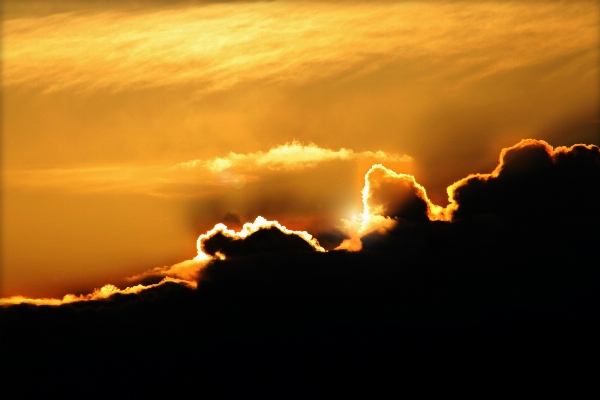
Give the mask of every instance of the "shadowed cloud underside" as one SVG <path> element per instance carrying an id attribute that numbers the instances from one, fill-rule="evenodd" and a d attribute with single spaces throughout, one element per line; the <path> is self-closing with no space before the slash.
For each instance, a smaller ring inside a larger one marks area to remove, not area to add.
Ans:
<path id="1" fill-rule="evenodd" d="M 433 204 L 429 199 L 424 188 L 410 175 L 396 173 L 379 164 L 373 165 L 365 175 L 365 185 L 362 191 L 363 212 L 359 221 L 344 221 L 348 237 L 337 249 L 357 251 L 362 249 L 364 237 L 371 243 L 374 237 L 392 237 L 407 226 L 428 224 L 436 221 L 455 224 L 465 220 L 492 220 L 517 226 L 532 224 L 550 232 L 570 227 L 585 232 L 600 221 L 600 213 L 596 207 L 600 202 L 600 150 L 595 145 L 578 145 L 554 148 L 544 141 L 528 139 L 501 151 L 497 167 L 490 174 L 472 174 L 448 187 L 449 204 L 444 208 Z M 21 296 L 2 299 L 2 305 L 25 303 L 40 305 L 58 305 L 72 302 L 105 299 L 115 294 L 134 294 L 170 282 L 194 288 L 202 277 L 201 270 L 214 261 L 255 256 L 261 254 L 290 254 L 296 252 L 326 252 L 314 237 L 305 231 L 291 230 L 277 222 L 258 217 L 254 222 L 244 224 L 241 230 L 235 231 L 220 223 L 197 239 L 198 255 L 193 259 L 169 267 L 157 268 L 128 279 L 139 284 L 122 290 L 109 284 L 87 295 L 67 295 L 62 299 L 31 299 Z M 155 278 L 155 283 L 145 285 L 139 282 Z"/>

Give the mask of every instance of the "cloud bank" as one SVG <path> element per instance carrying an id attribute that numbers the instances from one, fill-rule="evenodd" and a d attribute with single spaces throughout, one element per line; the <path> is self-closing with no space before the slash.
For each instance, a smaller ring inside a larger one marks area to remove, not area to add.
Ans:
<path id="1" fill-rule="evenodd" d="M 600 149 L 593 145 L 578 145 L 554 148 L 544 141 L 528 139 L 501 151 L 497 167 L 490 174 L 473 174 L 447 187 L 449 203 L 445 208 L 434 204 L 427 197 L 425 188 L 418 184 L 412 175 L 394 173 L 380 164 L 373 165 L 365 175 L 365 184 L 362 191 L 363 211 L 358 221 L 344 221 L 346 238 L 336 250 L 360 251 L 365 240 L 369 246 L 378 241 L 395 240 L 395 234 L 415 225 L 425 225 L 438 221 L 456 225 L 465 220 L 472 222 L 483 219 L 519 229 L 543 229 L 536 235 L 546 240 L 548 234 L 562 235 L 565 229 L 577 229 L 583 236 L 571 235 L 587 242 L 592 239 L 584 237 L 600 220 L 600 212 L 596 209 L 600 201 Z M 160 281 L 147 285 L 140 284 L 121 290 L 110 284 L 87 295 L 67 295 L 62 299 L 29 299 L 19 295 L 2 300 L 3 305 L 26 303 L 34 304 L 57 305 L 80 301 L 104 299 L 116 293 L 125 294 L 136 293 L 169 282 L 179 283 L 194 289 L 201 278 L 200 271 L 213 261 L 247 257 L 259 254 L 287 253 L 312 251 L 327 252 L 312 235 L 305 231 L 291 230 L 276 221 L 269 221 L 259 215 L 253 223 L 247 223 L 237 232 L 220 223 L 199 237 L 197 243 L 198 255 L 193 259 L 168 267 L 156 268 L 127 279 L 133 283 L 156 279 Z M 350 157 L 354 152 L 343 149 L 337 152 L 294 143 L 276 148 L 266 153 L 256 153 L 248 155 L 229 155 L 232 160 L 254 161 L 258 165 L 304 165 L 333 156 Z"/>
<path id="2" fill-rule="evenodd" d="M 358 238 L 375 231 L 381 232 L 392 229 L 405 220 L 414 222 L 433 221 L 457 221 L 484 216 L 514 223 L 535 221 L 544 225 L 557 222 L 573 221 L 577 224 L 582 224 L 582 220 L 593 221 L 600 220 L 595 206 L 600 200 L 600 156 L 598 147 L 594 145 L 574 145 L 568 148 L 563 146 L 554 148 L 544 141 L 527 139 L 501 151 L 497 167 L 489 174 L 472 174 L 454 183 L 447 188 L 449 205 L 443 207 L 433 204 L 427 196 L 425 188 L 417 183 L 412 175 L 396 173 L 379 164 L 373 166 L 365 175 L 365 185 L 362 192 L 363 212 L 359 226 L 355 226 L 351 238 L 346 240 L 340 245 L 340 249 L 358 250 L 362 247 Z M 353 224 L 346 221 L 351 231 Z"/>
<path id="3" fill-rule="evenodd" d="M 152 270 L 133 279 L 136 284 L 122 291 L 111 285 L 84 296 L 67 296 L 63 299 L 1 299 L 2 373 L 8 391 L 33 392 L 57 385 L 66 393 L 109 381 L 122 393 L 141 394 L 172 393 L 174 381 L 180 393 L 198 393 L 197 378 L 203 376 L 203 392 L 235 395 L 264 386 L 266 379 L 280 393 L 288 394 L 302 372 L 301 386 L 309 395 L 324 388 L 348 388 L 351 375 L 350 392 L 359 387 L 372 392 L 374 378 L 385 388 L 435 381 L 455 381 L 465 376 L 489 384 L 506 383 L 503 370 L 531 378 L 532 368 L 547 378 L 565 379 L 565 368 L 580 378 L 590 371 L 586 357 L 597 358 L 600 270 L 596 264 L 600 217 L 600 148 L 590 145 L 552 148 L 548 143 L 529 139 L 502 150 L 497 167 L 489 174 L 470 175 L 448 187 L 451 202 L 440 215 L 433 213 L 424 189 L 413 178 L 376 165 L 368 171 L 363 196 L 366 212 L 354 231 L 361 251 L 325 251 L 309 233 L 289 230 L 277 222 L 259 218 L 236 232 L 221 224 L 198 238 L 198 258 L 174 266 Z M 127 362 L 89 363 L 82 369 L 80 360 L 101 360 L 108 354 L 126 354 Z M 25 385 L 35 377 L 37 385 Z M 332 371 L 340 376 L 332 380 Z"/>

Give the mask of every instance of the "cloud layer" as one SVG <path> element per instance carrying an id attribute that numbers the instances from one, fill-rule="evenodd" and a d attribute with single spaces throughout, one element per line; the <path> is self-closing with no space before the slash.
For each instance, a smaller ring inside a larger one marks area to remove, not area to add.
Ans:
<path id="1" fill-rule="evenodd" d="M 40 17 L 22 17 L 6 21 L 3 27 L 4 57 L 3 84 L 10 86 L 32 86 L 52 91 L 70 89 L 87 92 L 99 89 L 113 91 L 192 84 L 200 91 L 227 89 L 241 83 L 254 81 L 302 83 L 355 69 L 360 73 L 396 60 L 419 61 L 422 68 L 435 68 L 440 59 L 453 59 L 442 73 L 463 75 L 463 79 L 470 80 L 540 62 L 571 53 L 593 50 L 597 39 L 597 6 L 594 2 L 558 3 L 492 3 L 463 5 L 455 2 L 411 3 L 268 2 L 244 3 L 234 4 L 217 3 L 200 6 L 176 7 L 166 10 L 140 10 L 97 12 L 71 12 Z"/>
<path id="2" fill-rule="evenodd" d="M 407 155 L 401 155 L 379 151 L 374 152 L 370 151 L 356 152 L 351 149 L 342 148 L 338 150 L 323 148 L 313 143 L 305 144 L 295 141 L 264 151 L 242 154 L 232 152 L 226 156 L 205 160 L 199 159 L 187 161 L 170 166 L 151 165 L 145 166 L 135 166 L 127 165 L 53 169 L 4 171 L 5 184 L 10 187 L 39 188 L 49 188 L 81 192 L 132 192 L 163 196 L 193 195 L 198 192 L 198 187 L 230 185 L 238 189 L 244 187 L 247 182 L 259 180 L 265 172 L 292 171 L 314 168 L 320 163 L 332 161 L 366 161 L 409 162 L 413 159 Z"/>
<path id="3" fill-rule="evenodd" d="M 534 370 L 547 379 L 565 379 L 565 370 L 596 385 L 595 372 L 588 361 L 598 358 L 600 271 L 597 264 L 597 245 L 600 238 L 600 149 L 592 144 L 553 148 L 543 141 L 525 140 L 501 151 L 497 168 L 491 173 L 468 176 L 448 188 L 452 200 L 444 219 L 433 219 L 425 191 L 410 177 L 376 165 L 367 173 L 364 195 L 368 218 L 391 223 L 382 228 L 357 233 L 361 251 L 324 251 L 309 233 L 289 230 L 278 223 L 260 218 L 235 232 L 220 223 L 198 239 L 198 258 L 174 266 L 152 270 L 133 279 L 141 282 L 121 291 L 111 284 L 87 296 L 67 296 L 63 299 L 4 299 L 0 309 L 3 391 L 38 395 L 56 386 L 75 397 L 95 386 L 104 388 L 108 380 L 120 394 L 147 395 L 170 393 L 198 394 L 198 379 L 202 379 L 202 393 L 230 394 L 233 398 L 266 386 L 284 395 L 306 391 L 307 396 L 341 388 L 354 392 L 358 386 L 372 393 L 374 379 L 379 387 L 396 388 L 418 383 L 419 389 L 432 382 L 465 381 L 507 385 L 504 373 L 521 374 L 530 382 Z M 175 277 L 193 272 L 184 283 Z"/>
<path id="4" fill-rule="evenodd" d="M 544 141 L 528 139 L 501 151 L 497 167 L 490 174 L 472 174 L 448 187 L 449 204 L 444 208 L 431 203 L 424 189 L 411 175 L 396 173 L 379 164 L 373 165 L 365 175 L 365 185 L 362 191 L 363 209 L 360 220 L 345 223 L 346 238 L 336 250 L 360 251 L 365 243 L 371 250 L 397 246 L 398 235 L 404 237 L 416 225 L 426 226 L 437 221 L 449 223 L 453 230 L 464 220 L 479 229 L 477 221 L 493 221 L 494 234 L 514 229 L 521 231 L 511 234 L 511 238 L 519 237 L 524 232 L 536 231 L 536 242 L 553 242 L 568 230 L 574 230 L 569 239 L 592 244 L 594 235 L 588 235 L 600 221 L 600 212 L 596 209 L 600 201 L 600 149 L 593 145 L 578 145 L 554 148 Z M 220 223 L 197 239 L 197 257 L 172 266 L 153 269 L 127 279 L 133 282 L 144 282 L 155 279 L 155 283 L 138 285 L 121 290 L 112 285 L 107 285 L 88 295 L 68 295 L 61 299 L 29 299 L 19 295 L 1 300 L 4 305 L 23 303 L 57 305 L 79 301 L 104 299 L 116 293 L 125 294 L 136 293 L 169 282 L 179 283 L 194 288 L 200 273 L 211 261 L 248 257 L 260 254 L 288 254 L 308 251 L 327 252 L 309 232 L 288 229 L 276 221 L 269 221 L 259 215 L 253 223 L 247 223 L 237 232 Z M 281 147 L 272 152 L 253 154 L 258 164 L 278 163 L 280 159 L 268 155 L 280 153 Z M 351 151 L 330 152 L 311 145 L 309 155 L 317 153 L 353 155 Z M 296 152 L 304 147 L 295 144 L 290 147 Z M 300 157 L 302 163 L 309 157 Z M 444 246 L 450 246 L 451 239 Z"/>

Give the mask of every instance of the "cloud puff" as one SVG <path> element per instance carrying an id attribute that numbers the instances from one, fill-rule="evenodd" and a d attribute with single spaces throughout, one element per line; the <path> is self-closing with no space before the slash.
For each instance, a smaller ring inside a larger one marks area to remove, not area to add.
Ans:
<path id="1" fill-rule="evenodd" d="M 262 228 L 244 238 L 240 238 L 230 237 L 220 232 L 203 241 L 202 246 L 203 253 L 213 256 L 221 255 L 223 257 L 243 257 L 266 252 L 272 253 L 283 252 L 315 251 L 315 248 L 298 236 L 284 233 L 276 227 Z"/>
<path id="2" fill-rule="evenodd" d="M 469 218 L 482 214 L 491 214 L 513 221 L 549 221 L 573 219 L 579 223 L 588 220 L 599 220 L 597 206 L 600 202 L 600 152 L 598 147 L 593 145 L 578 145 L 554 148 L 544 141 L 528 139 L 522 141 L 516 145 L 502 150 L 498 165 L 492 173 L 471 175 L 453 184 L 448 190 L 453 219 Z"/>
<path id="3" fill-rule="evenodd" d="M 362 192 L 363 212 L 360 225 L 346 223 L 351 237 L 340 244 L 339 249 L 358 250 L 362 248 L 360 237 L 376 232 L 381 234 L 396 228 L 401 222 L 455 221 L 467 218 L 483 218 L 500 220 L 509 223 L 532 223 L 554 225 L 555 229 L 565 229 L 564 223 L 590 226 L 600 221 L 600 212 L 596 209 L 600 201 L 600 149 L 593 145 L 578 145 L 554 148 L 544 141 L 527 139 L 513 146 L 501 150 L 497 167 L 489 174 L 472 174 L 452 184 L 447 188 L 449 203 L 445 208 L 434 204 L 427 197 L 425 188 L 418 184 L 412 175 L 395 173 L 381 165 L 374 165 L 365 175 L 365 184 Z"/>
<path id="4" fill-rule="evenodd" d="M 194 260 L 201 261 L 215 257 L 223 259 L 229 254 L 240 255 L 266 251 L 271 247 L 274 252 L 283 249 L 310 250 L 326 252 L 308 232 L 291 230 L 275 221 L 269 221 L 259 215 L 254 222 L 244 224 L 241 230 L 237 232 L 220 223 L 207 233 L 200 235 L 197 241 L 198 254 Z"/>

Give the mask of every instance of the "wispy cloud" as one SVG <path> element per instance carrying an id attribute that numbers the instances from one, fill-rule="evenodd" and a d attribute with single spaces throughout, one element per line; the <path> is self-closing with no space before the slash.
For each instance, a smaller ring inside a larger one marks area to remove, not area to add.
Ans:
<path id="1" fill-rule="evenodd" d="M 336 160 L 350 160 L 360 158 L 372 158 L 380 161 L 407 162 L 412 160 L 411 156 L 391 154 L 381 151 L 374 152 L 368 151 L 357 153 L 350 149 L 343 148 L 337 151 L 320 147 L 312 143 L 306 145 L 295 141 L 272 148 L 266 152 L 261 151 L 252 153 L 240 154 L 232 152 L 225 157 L 218 157 L 211 160 L 193 160 L 178 164 L 177 167 L 189 169 L 191 168 L 204 167 L 214 172 L 218 172 L 233 168 L 245 170 L 253 170 L 259 168 L 267 168 L 273 170 L 295 170 L 314 167 L 321 162 Z"/>
<path id="2" fill-rule="evenodd" d="M 194 85 L 198 91 L 227 89 L 241 82 L 257 81 L 301 83 L 347 71 L 358 66 L 370 69 L 394 60 L 418 61 L 423 69 L 433 69 L 433 73 L 459 73 L 470 79 L 541 62 L 563 55 L 586 51 L 597 52 L 598 32 L 598 3 L 586 2 L 511 3 L 487 2 L 482 4 L 449 2 L 352 3 L 280 2 L 225 4 L 172 8 L 166 10 L 66 13 L 40 17 L 17 18 L 5 21 L 3 28 L 4 86 L 26 85 L 51 90 L 75 89 L 81 91 L 105 90 L 114 91 L 174 85 Z"/>
<path id="3" fill-rule="evenodd" d="M 243 154 L 231 153 L 227 156 L 210 159 L 196 159 L 169 166 L 154 165 L 142 166 L 123 165 L 117 166 L 105 166 L 78 168 L 64 168 L 4 171 L 4 184 L 9 187 L 18 187 L 34 189 L 49 188 L 80 192 L 134 192 L 160 196 L 178 196 L 196 191 L 201 187 L 224 185 L 231 185 L 240 189 L 247 182 L 260 179 L 264 173 L 276 171 L 282 173 L 293 170 L 298 170 L 317 167 L 319 163 L 330 161 L 347 161 L 366 160 L 374 162 L 409 162 L 413 159 L 409 156 L 378 151 L 374 152 L 370 151 L 357 152 L 344 148 L 337 150 L 326 149 L 312 143 L 306 144 L 293 142 L 274 147 L 269 150 Z"/>

